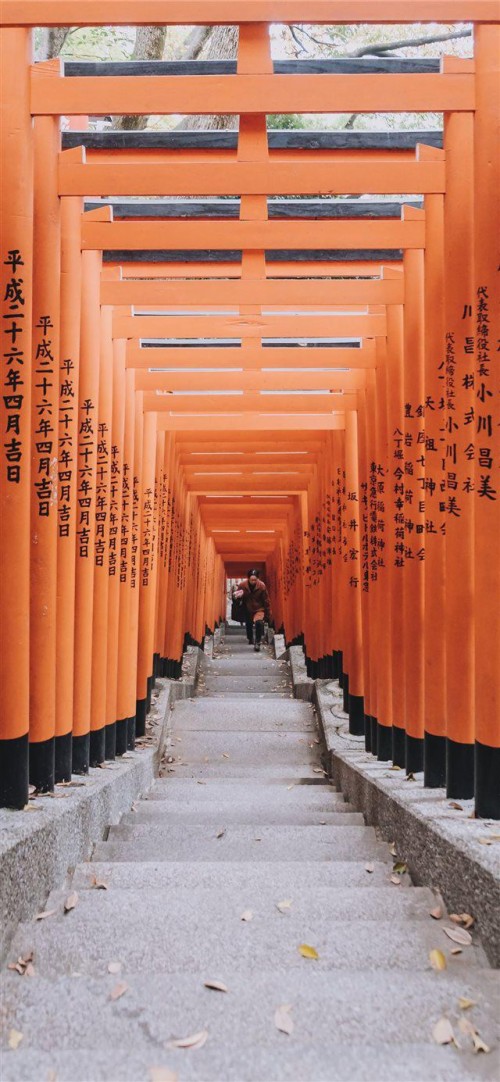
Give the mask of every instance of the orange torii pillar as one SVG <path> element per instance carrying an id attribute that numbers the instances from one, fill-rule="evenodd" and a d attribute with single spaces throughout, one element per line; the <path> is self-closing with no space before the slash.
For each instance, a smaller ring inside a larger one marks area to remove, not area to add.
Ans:
<path id="1" fill-rule="evenodd" d="M 30 586 L 30 782 L 41 791 L 53 790 L 55 765 L 56 667 L 57 531 L 57 475 L 59 388 L 60 268 L 60 208 L 57 184 L 57 166 L 59 147 L 59 121 L 52 117 L 36 117 L 34 123 L 35 182 L 34 193 L 33 331 L 32 352 L 31 537 Z"/>
<path id="2" fill-rule="evenodd" d="M 100 316 L 100 361 L 97 427 L 95 502 L 95 535 L 93 603 L 91 706 L 90 765 L 96 767 L 106 759 L 106 701 L 107 695 L 109 560 L 109 508 L 111 441 L 113 396 L 112 310 L 110 306 L 102 306 Z"/>
<path id="3" fill-rule="evenodd" d="M 152 680 L 153 654 L 154 650 L 156 562 L 155 555 L 155 479 L 157 436 L 157 413 L 145 412 L 144 419 L 142 480 L 141 487 L 141 519 L 138 561 L 139 610 L 138 659 L 136 705 L 136 735 L 141 736 L 145 734 L 146 716 L 150 707 Z"/>
<path id="4" fill-rule="evenodd" d="M 498 272 L 500 265 L 500 113 L 498 107 L 498 89 L 500 82 L 500 26 L 479 25 L 475 27 L 476 99 L 474 134 L 475 197 L 474 214 L 475 244 L 475 271 L 474 310 L 476 335 L 475 416 L 476 450 L 474 467 L 475 485 L 475 726 L 476 814 L 500 819 L 500 563 L 497 547 L 500 530 L 500 419 L 499 415 L 500 371 L 498 348 L 500 337 L 500 306 L 498 292 Z"/>
<path id="5" fill-rule="evenodd" d="M 30 95 L 31 30 L 3 28 L 0 32 L 0 89 L 4 116 L 0 128 L 0 157 L 3 172 L 0 196 L 0 303 L 2 307 L 2 395 L 0 401 L 2 444 L 2 461 L 0 471 L 0 549 L 2 564 L 0 604 L 5 626 L 0 657 L 2 704 L 0 727 L 0 806 L 22 808 L 28 801 L 29 659 L 30 517 L 30 435 L 33 226 L 33 150 Z"/>
<path id="6" fill-rule="evenodd" d="M 130 699 L 133 704 L 133 714 L 129 715 L 128 734 L 128 748 L 134 748 L 137 729 L 136 713 L 137 700 L 138 646 L 140 589 L 140 566 L 142 482 L 144 427 L 143 392 L 135 390 L 134 403 L 134 453 L 132 491 L 132 509 L 130 547 L 130 585 L 131 589 L 129 615 L 128 669 L 126 675 Z"/>
<path id="7" fill-rule="evenodd" d="M 74 708 L 73 747 L 73 773 L 88 773 L 90 758 L 90 734 L 95 540 L 96 478 L 97 456 L 100 353 L 100 289 L 101 253 L 86 251 L 82 253 L 82 296 L 81 319 L 80 372 L 78 405 L 76 553 Z"/>
<path id="8" fill-rule="evenodd" d="M 74 676 L 76 522 L 76 498 L 81 301 L 81 199 L 77 197 L 66 197 L 61 200 L 61 305 L 59 403 L 58 496 L 56 669 L 56 709 L 55 782 L 71 780 Z"/>
<path id="9" fill-rule="evenodd" d="M 135 405 L 135 379 L 133 370 L 127 370 L 125 374 L 125 404 L 123 458 L 121 478 L 121 514 L 119 550 L 119 608 L 116 722 L 116 755 L 123 755 L 132 743 L 135 731 L 135 716 L 136 688 L 132 687 L 130 677 L 132 588 L 131 583 L 131 557 L 134 487 Z"/>
<path id="10" fill-rule="evenodd" d="M 387 309 L 388 430 L 389 446 L 389 506 L 388 555 L 392 569 L 390 598 L 391 618 L 392 715 L 393 719 L 392 738 L 392 757 L 394 765 L 405 767 L 405 704 L 404 681 L 402 677 L 402 666 L 405 629 L 403 614 L 403 586 L 405 541 L 404 514 L 404 397 L 403 374 L 404 367 L 403 324 L 403 307 L 389 305 Z"/>
<path id="11" fill-rule="evenodd" d="M 118 689 L 120 594 L 120 559 L 122 516 L 122 494 L 124 455 L 126 394 L 126 339 L 114 339 L 113 344 L 113 390 L 110 465 L 109 516 L 108 595 L 108 629 L 107 658 L 105 759 L 113 759 L 116 754 L 121 754 L 125 749 L 117 749 L 117 723 L 119 719 L 117 701 Z"/>
<path id="12" fill-rule="evenodd" d="M 358 438 L 358 415 L 356 410 L 347 410 L 345 414 L 346 498 L 347 505 L 349 610 L 348 621 L 349 631 L 348 635 L 349 645 L 348 697 L 349 731 L 355 734 L 364 734 L 364 697 L 362 623 L 361 598 L 362 593 L 361 580 L 359 491 Z"/>
<path id="13" fill-rule="evenodd" d="M 473 117 L 471 113 L 445 113 L 444 142 L 446 161 L 446 189 L 444 200 L 445 294 L 445 334 L 442 384 L 445 408 L 442 412 L 444 446 L 444 483 L 440 506 L 445 523 L 445 557 L 446 561 L 444 627 L 446 670 L 446 788 L 448 797 L 469 799 L 474 795 L 474 495 L 474 376 L 473 260 L 474 203 L 473 198 Z"/>
<path id="14" fill-rule="evenodd" d="M 377 357 L 381 362 L 376 371 L 374 420 L 375 428 L 375 468 L 370 479 L 371 501 L 375 505 L 376 523 L 375 538 L 371 550 L 371 562 L 370 573 L 376 579 L 374 625 L 371 635 L 375 640 L 374 649 L 371 656 L 376 669 L 377 743 L 377 756 L 380 761 L 392 760 L 392 693 L 391 612 L 387 602 L 392 586 L 392 568 L 387 546 L 388 492 L 389 463 L 388 456 L 387 398 L 388 386 L 387 359 L 387 341 L 381 338 L 377 342 Z"/>
<path id="15" fill-rule="evenodd" d="M 425 492 L 426 508 L 425 531 L 426 546 L 425 567 L 425 610 L 424 703 L 425 721 L 424 744 L 424 785 L 431 788 L 444 787 L 446 783 L 446 682 L 445 637 L 443 633 L 443 617 L 445 602 L 445 517 L 440 508 L 444 478 L 444 457 L 442 441 L 443 410 L 440 405 L 444 403 L 443 390 L 445 323 L 444 207 L 442 193 L 425 196 L 426 245 L 424 257 L 425 325 Z M 419 160 L 443 158 L 443 151 L 428 147 L 419 147 Z"/>

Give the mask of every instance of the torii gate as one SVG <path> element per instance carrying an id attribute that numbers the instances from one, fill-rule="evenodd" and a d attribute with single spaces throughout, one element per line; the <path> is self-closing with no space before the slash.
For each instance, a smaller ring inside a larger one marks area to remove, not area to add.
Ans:
<path id="1" fill-rule="evenodd" d="M 178 675 L 185 642 L 199 641 L 225 614 L 225 569 L 257 558 L 264 565 L 287 642 L 303 642 L 310 676 L 339 676 L 353 732 L 364 732 L 367 750 L 412 772 L 456 798 L 475 796 L 477 814 L 500 817 L 500 568 L 493 546 L 498 533 L 498 309 L 494 301 L 500 254 L 499 78 L 500 10 L 491 0 L 244 0 L 182 0 L 182 23 L 239 23 L 238 64 L 218 75 L 190 64 L 103 68 L 30 63 L 30 26 L 74 24 L 71 0 L 3 0 L 1 18 L 3 124 L 0 150 L 4 177 L 1 208 L 4 392 L 1 406 L 4 460 L 1 472 L 4 640 L 2 655 L 1 803 L 23 807 L 30 779 L 41 789 L 126 750 L 143 730 L 155 674 Z M 331 62 L 313 74 L 301 62 L 272 65 L 267 24 L 302 21 L 312 22 L 473 21 L 474 61 L 444 60 L 440 68 L 353 62 L 347 71 Z M 415 147 L 341 145 L 277 145 L 266 133 L 266 112 L 432 111 L 445 115 L 443 150 L 432 140 Z M 62 150 L 59 118 L 120 113 L 219 113 L 230 109 L 241 116 L 238 137 L 176 145 L 167 132 L 157 146 L 125 140 L 120 149 L 73 131 L 72 146 Z M 177 23 L 180 3 L 163 0 L 81 0 L 78 25 Z M 374 196 L 405 196 L 402 215 L 340 207 L 368 190 Z M 82 203 L 91 198 L 144 198 L 119 210 Z"/>

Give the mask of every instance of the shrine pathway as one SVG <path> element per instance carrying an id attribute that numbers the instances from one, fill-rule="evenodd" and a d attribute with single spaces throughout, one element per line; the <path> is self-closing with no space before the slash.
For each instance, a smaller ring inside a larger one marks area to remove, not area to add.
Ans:
<path id="1" fill-rule="evenodd" d="M 430 890 L 410 885 L 408 874 L 395 875 L 390 848 L 330 784 L 324 775 L 313 707 L 292 698 L 288 665 L 273 659 L 268 648 L 256 655 L 237 631 L 206 666 L 196 699 L 177 703 L 161 778 L 95 849 L 93 860 L 75 868 L 69 888 L 51 895 L 45 909 L 56 911 L 45 920 L 20 925 L 8 959 L 33 954 L 34 976 L 3 972 L 2 1011 L 5 1033 L 0 1074 L 3 1082 L 276 1082 L 468 1080 L 497 1077 L 494 995 L 499 983 L 477 942 L 459 952 L 443 930 L 457 925 L 429 914 L 440 903 Z M 458 1046 L 435 1044 L 433 1029 L 443 1017 L 451 1022 Z M 470 1023 L 492 1051 L 473 1055 Z M 448 968 L 434 972 L 428 957 L 435 948 L 443 952 Z M 76 907 L 64 915 L 64 902 L 72 891 L 79 893 Z M 188 1048 L 176 1047 L 171 1041 L 187 1039 Z M 205 986 L 220 981 L 227 992 Z M 19 1047 L 5 1050 L 10 1038 Z"/>

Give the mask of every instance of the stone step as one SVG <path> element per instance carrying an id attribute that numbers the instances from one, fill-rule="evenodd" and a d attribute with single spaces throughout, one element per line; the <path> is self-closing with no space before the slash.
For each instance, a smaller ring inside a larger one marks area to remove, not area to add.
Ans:
<path id="1" fill-rule="evenodd" d="M 42 922 L 21 925 L 16 934 L 8 960 L 33 952 L 35 969 L 39 976 L 54 978 L 75 973 L 104 977 L 109 961 L 123 961 L 124 972 L 217 974 L 244 973 L 248 975 L 267 969 L 283 972 L 299 970 L 305 980 L 313 979 L 316 972 L 404 970 L 410 973 L 429 970 L 429 952 L 438 946 L 446 954 L 450 970 L 458 974 L 486 964 L 482 948 L 469 945 L 460 955 L 451 956 L 452 945 L 436 922 L 403 918 L 335 920 L 326 915 L 322 921 L 294 914 L 293 909 L 285 918 L 278 912 L 256 911 L 251 921 L 243 921 L 240 916 L 248 907 L 227 910 L 222 891 L 218 919 L 206 913 L 193 901 L 193 910 L 169 909 L 167 897 L 156 910 L 140 890 L 136 906 L 129 904 L 130 893 L 107 895 L 103 890 L 84 895 L 82 904 L 60 919 L 48 918 Z M 319 956 L 317 960 L 306 959 L 298 952 L 301 944 L 313 945 Z M 90 896 L 93 902 L 90 906 L 83 904 Z M 377 895 L 366 895 L 367 903 Z"/>
<path id="2" fill-rule="evenodd" d="M 249 789 L 242 783 L 242 779 L 226 779 L 224 784 L 218 785 L 214 779 L 202 785 L 196 780 L 169 777 L 158 780 L 137 806 L 142 808 L 158 802 L 173 811 L 215 807 L 222 810 L 226 808 L 248 812 L 262 813 L 317 812 L 356 812 L 354 805 L 350 804 L 330 786 L 320 785 L 293 785 L 291 789 L 286 785 L 257 785 Z"/>
<path id="3" fill-rule="evenodd" d="M 303 1048 L 278 1033 L 275 1045 L 271 1049 L 260 1045 L 239 1051 L 236 1037 L 228 1048 L 206 1044 L 199 1052 L 174 1051 L 138 1040 L 131 1051 L 112 1049 L 97 1051 L 92 1048 L 41 1053 L 37 1050 L 5 1052 L 2 1082 L 36 1082 L 48 1078 L 63 1082 L 152 1082 L 158 1079 L 171 1077 L 184 1082 L 300 1082 L 417 1082 L 427 1079 L 443 1082 L 496 1082 L 500 1065 L 494 1053 L 492 1064 L 482 1064 L 481 1058 L 449 1047 L 443 1048 L 414 1043 L 392 1046 L 362 1042 L 348 1047 L 331 1043 L 313 1048 Z"/>
<path id="4" fill-rule="evenodd" d="M 318 1064 L 318 1051 L 339 1053 L 353 1045 L 388 1045 L 397 1064 L 404 1044 L 421 1043 L 423 1048 L 432 1048 L 432 1030 L 438 1018 L 445 1012 L 458 1030 L 459 997 L 466 997 L 477 1004 L 466 1013 L 488 1044 L 496 1043 L 498 1029 L 495 1018 L 499 995 L 490 972 L 478 968 L 463 975 L 447 973 L 436 982 L 435 973 L 392 973 L 388 983 L 386 973 L 338 973 L 334 982 L 325 972 L 308 978 L 294 971 L 279 975 L 269 969 L 253 975 L 250 983 L 245 975 L 209 969 L 206 973 L 169 975 L 127 972 L 120 976 L 61 978 L 57 983 L 39 976 L 34 982 L 11 979 L 2 987 L 6 1029 L 15 1028 L 24 1035 L 19 1055 L 36 1049 L 42 1054 L 81 1049 L 88 1055 L 90 1033 L 94 1052 L 109 1049 L 116 1054 L 132 1042 L 135 1051 L 141 1048 L 144 1068 L 155 1063 L 154 1055 L 173 1037 L 191 1034 L 206 1028 L 210 1037 L 201 1052 L 173 1052 L 172 1067 L 179 1068 L 181 1079 L 190 1060 L 205 1062 L 206 1054 L 241 1049 L 241 1070 L 262 1047 L 273 1051 L 278 1065 L 287 1046 Z M 288 1039 L 278 1032 L 273 1021 L 276 1007 L 289 1002 L 295 1031 Z M 203 979 L 222 979 L 229 992 L 219 993 L 204 988 Z M 119 979 L 129 986 L 122 998 L 114 1002 L 109 997 Z M 484 1065 L 492 1070 L 495 1062 L 483 1058 Z M 451 1064 L 457 1059 L 457 1051 L 449 1050 Z M 111 1071 L 109 1079 L 121 1079 L 123 1075 Z M 463 1068 L 470 1058 L 461 1054 Z M 433 1071 L 428 1078 L 442 1078 Z M 37 1075 L 46 1082 L 47 1073 Z"/>
<path id="5" fill-rule="evenodd" d="M 186 765 L 209 765 L 212 769 L 216 765 L 222 775 L 226 772 L 228 767 L 243 766 L 248 768 L 253 766 L 267 770 L 277 767 L 302 765 L 321 766 L 320 759 L 321 748 L 306 736 L 295 732 L 259 732 L 258 737 L 247 730 L 238 732 L 216 731 L 195 732 L 178 729 L 174 717 L 174 743 L 176 734 L 182 738 L 182 744 L 178 744 L 178 754 Z"/>
<path id="6" fill-rule="evenodd" d="M 299 762 L 295 764 L 286 761 L 279 763 L 246 764 L 224 759 L 214 759 L 207 755 L 208 762 L 185 761 L 170 763 L 163 762 L 161 769 L 161 777 L 189 779 L 211 780 L 218 785 L 225 777 L 232 780 L 241 779 L 245 785 L 252 786 L 260 781 L 279 782 L 290 784 L 319 783 L 328 784 L 328 780 L 324 774 L 319 778 L 319 763 Z M 166 754 L 170 755 L 172 749 L 168 748 Z M 186 754 L 185 759 L 192 758 Z"/>
<path id="7" fill-rule="evenodd" d="M 364 816 L 360 813 L 341 810 L 332 811 L 304 810 L 294 809 L 260 810 L 254 807 L 244 809 L 228 805 L 222 806 L 218 802 L 206 803 L 199 802 L 198 806 L 181 807 L 175 810 L 173 805 L 166 810 L 162 801 L 142 801 L 136 805 L 136 811 L 125 814 L 120 821 L 120 825 L 129 826 L 151 823 L 163 823 L 167 826 L 194 825 L 210 825 L 218 829 L 222 823 L 227 826 L 242 825 L 246 826 L 257 825 L 271 826 L 275 825 L 288 826 L 325 826 L 364 825 Z"/>
<path id="8" fill-rule="evenodd" d="M 297 888 L 297 871 L 294 864 L 282 861 L 252 863 L 247 865 L 230 862 L 175 862 L 148 861 L 109 862 L 103 860 L 83 863 L 76 867 L 73 879 L 73 887 L 79 890 L 91 888 L 94 877 L 106 881 L 109 890 L 126 890 L 140 888 L 145 891 L 158 889 L 168 892 L 180 885 L 194 892 L 207 888 L 219 890 L 232 889 L 247 889 L 251 891 L 270 891 L 281 899 L 291 898 Z M 299 883 L 306 883 L 312 890 L 321 889 L 333 892 L 339 889 L 386 887 L 392 871 L 392 862 L 370 861 L 373 872 L 366 872 L 366 862 L 347 861 L 324 864 L 306 860 L 301 863 Z M 393 888 L 399 891 L 405 891 L 410 883 L 409 875 L 402 877 L 401 887 Z"/>
<path id="9" fill-rule="evenodd" d="M 221 712 L 220 706 L 216 705 L 211 697 L 180 701 L 176 704 L 173 716 L 173 722 L 176 734 L 186 730 L 220 730 L 226 732 L 234 730 L 241 731 L 270 731 L 279 730 L 307 732 L 311 731 L 316 734 L 315 716 L 310 705 L 293 700 L 287 703 L 273 695 L 269 698 L 259 702 L 236 699 L 232 700 L 226 697 L 227 707 Z M 230 705 L 234 702 L 234 708 Z"/>
<path id="10" fill-rule="evenodd" d="M 373 828 L 362 826 L 292 826 L 226 826 L 221 818 L 219 829 L 199 826 L 168 826 L 161 823 L 140 824 L 132 826 L 111 826 L 107 841 L 96 845 L 94 856 L 96 860 L 164 860 L 256 861 L 278 859 L 296 862 L 304 859 L 322 861 L 388 859 L 388 848 L 386 844 L 377 842 Z M 223 828 L 225 832 L 222 837 L 216 836 Z"/>

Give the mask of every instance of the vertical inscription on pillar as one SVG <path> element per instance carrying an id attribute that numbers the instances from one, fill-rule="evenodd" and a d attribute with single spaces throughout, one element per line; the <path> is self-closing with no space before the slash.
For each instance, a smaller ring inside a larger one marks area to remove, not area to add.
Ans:
<path id="1" fill-rule="evenodd" d="M 6 481 L 17 485 L 21 479 L 23 451 L 21 423 L 24 399 L 25 325 L 25 308 L 24 284 L 22 273 L 24 262 L 21 252 L 17 249 L 7 250 L 2 265 L 8 269 L 3 297 L 2 325 L 3 365 L 3 408 L 4 458 Z"/>
<path id="2" fill-rule="evenodd" d="M 74 444 L 73 431 L 75 406 L 74 401 L 75 396 L 74 381 L 74 362 L 67 357 L 60 362 L 59 408 L 59 443 L 58 466 L 59 495 L 58 506 L 58 533 L 61 538 L 69 537 L 72 513 L 71 500 L 71 493 L 74 465 Z"/>

